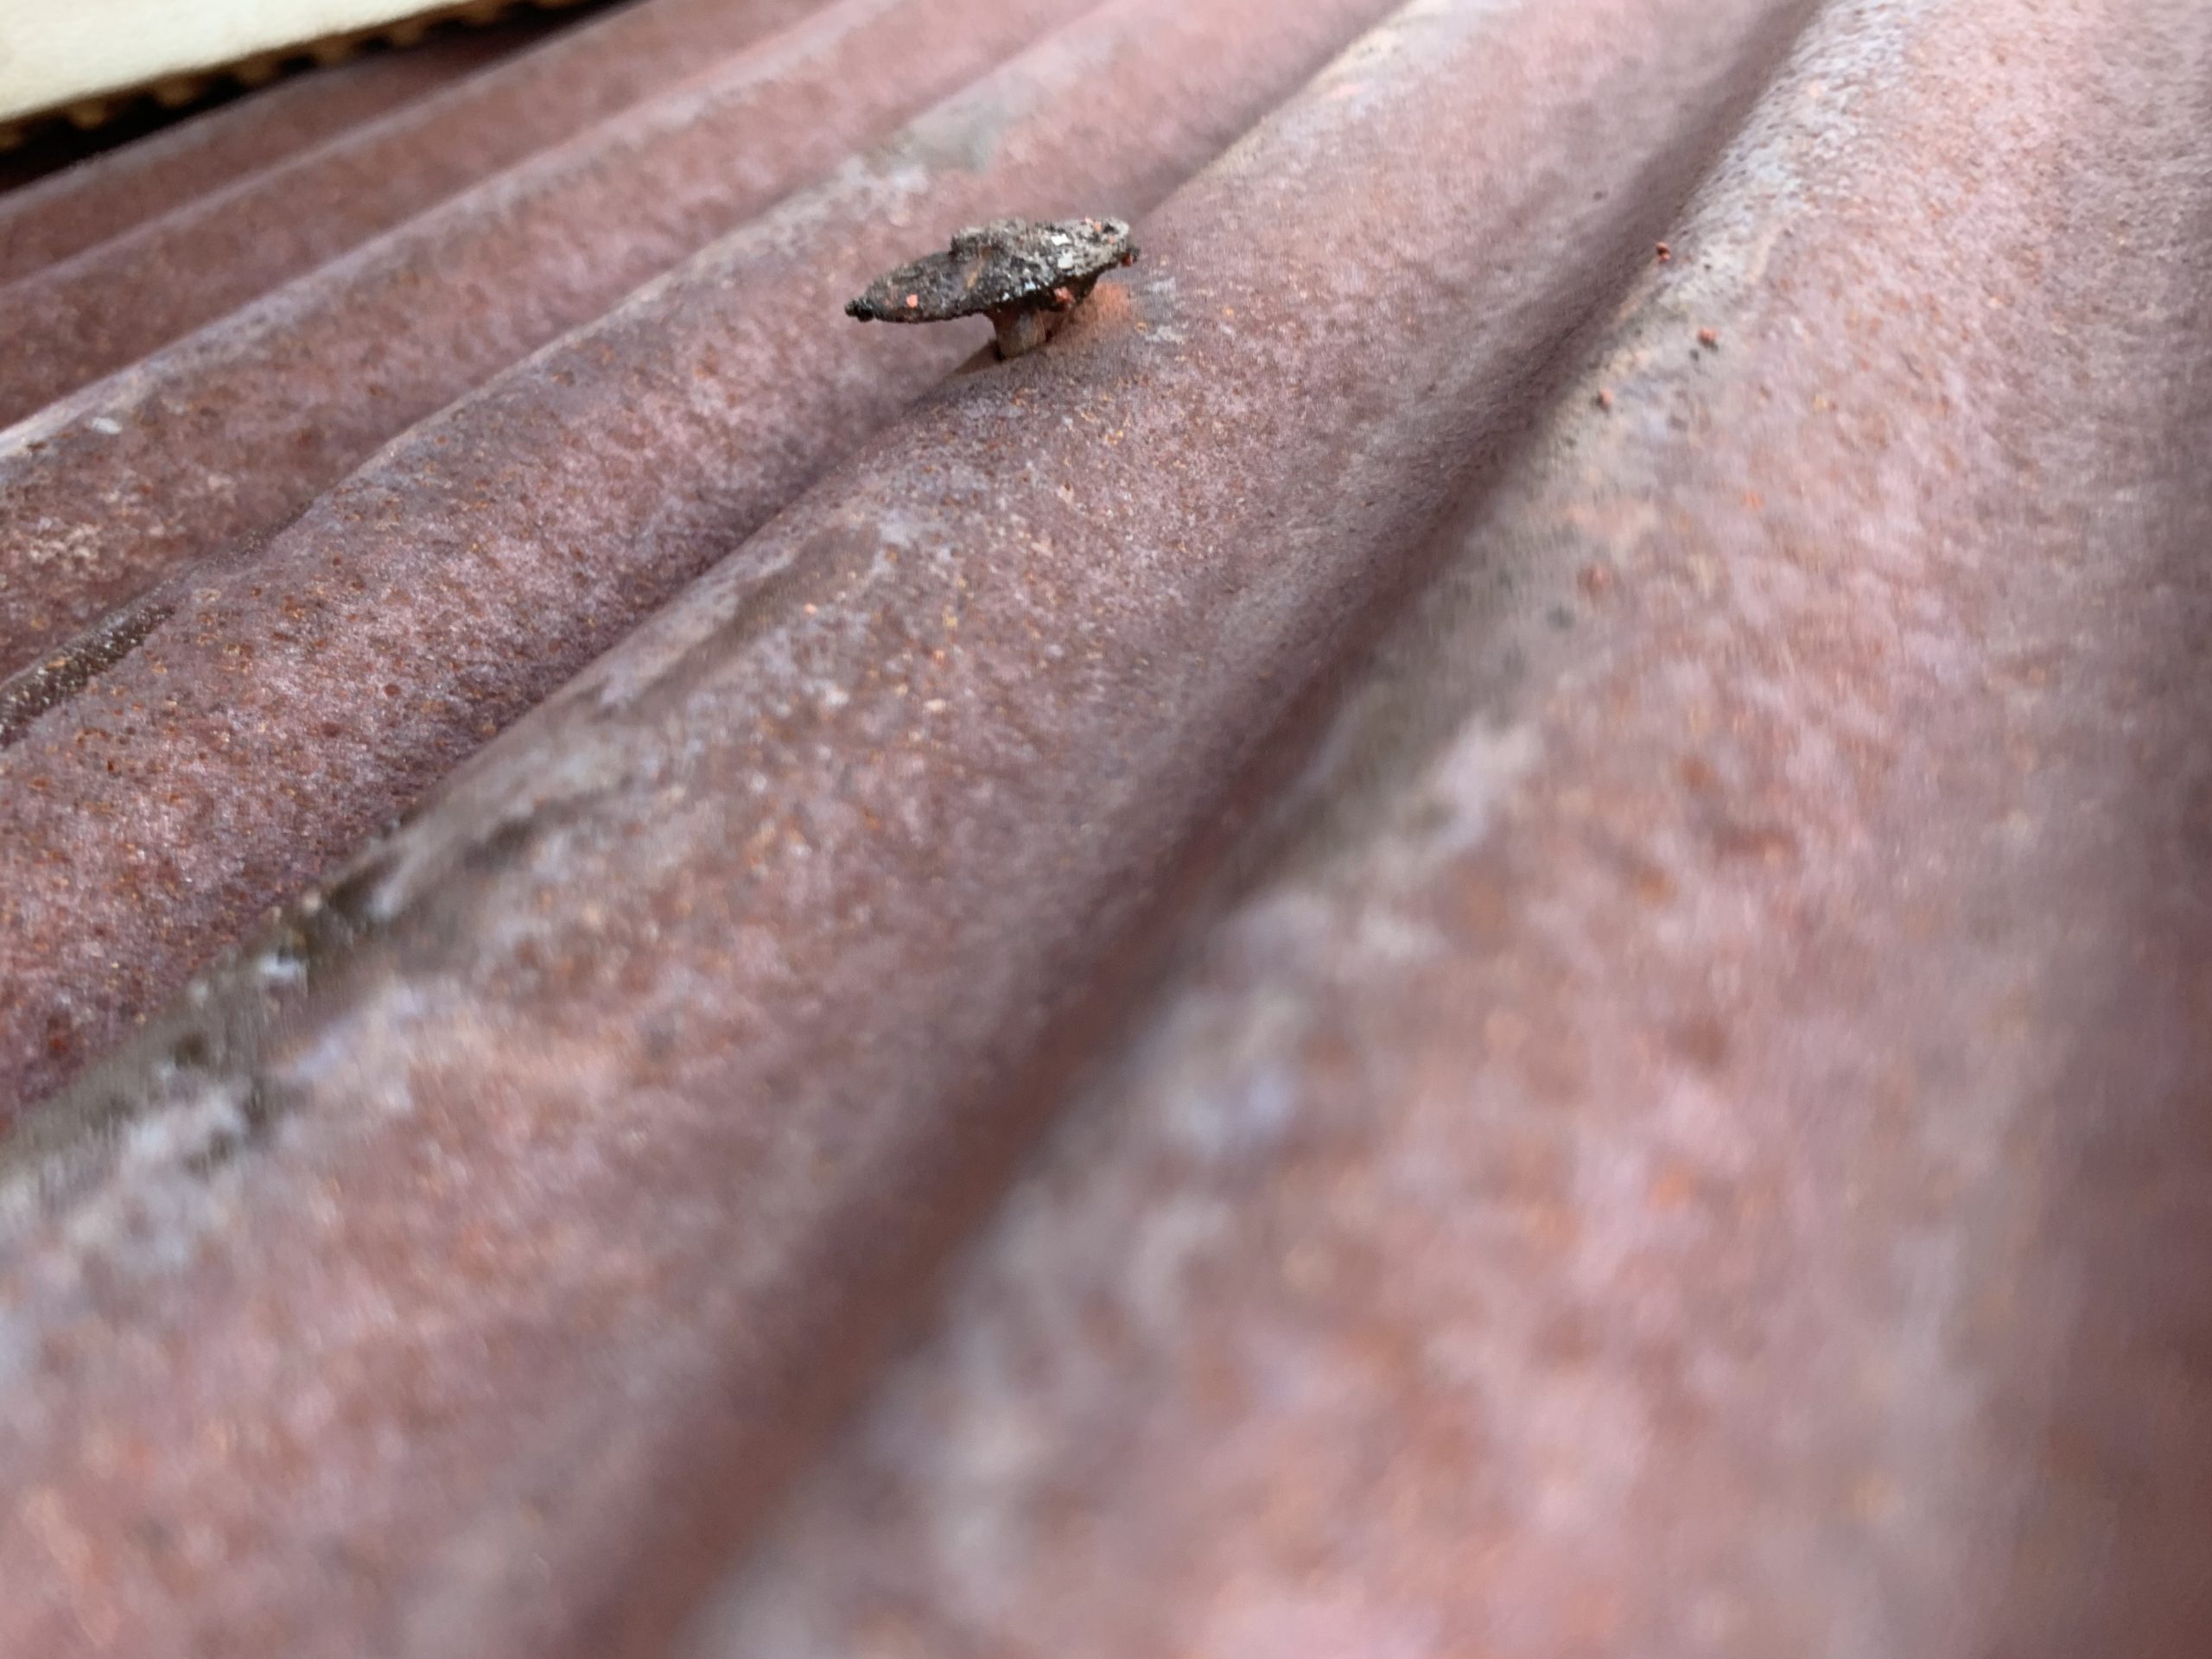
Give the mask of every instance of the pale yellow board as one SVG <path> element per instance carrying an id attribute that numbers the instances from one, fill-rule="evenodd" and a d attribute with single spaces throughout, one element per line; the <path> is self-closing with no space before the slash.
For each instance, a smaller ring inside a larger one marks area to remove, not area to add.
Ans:
<path id="1" fill-rule="evenodd" d="M 414 16 L 454 11 L 453 0 L 0 0 L 0 121 L 97 103 L 109 95 L 219 71 L 316 43 L 384 29 Z"/>

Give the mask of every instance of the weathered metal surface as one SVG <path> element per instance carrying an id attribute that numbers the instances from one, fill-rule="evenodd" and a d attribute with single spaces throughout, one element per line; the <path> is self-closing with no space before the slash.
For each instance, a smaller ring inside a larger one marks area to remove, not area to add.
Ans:
<path id="1" fill-rule="evenodd" d="M 0 436 L 0 511 L 20 527 L 0 582 L 0 674 L 36 661 L 168 575 L 291 518 L 395 433 L 442 408 L 567 329 L 594 319 L 627 293 L 982 73 L 1092 0 L 1010 0 L 975 14 L 964 0 L 846 0 L 467 192 L 124 372 L 92 385 Z"/>
<path id="2" fill-rule="evenodd" d="M 0 1103 L 39 1095 L 134 1015 L 156 1007 L 270 904 L 320 872 L 755 528 L 862 434 L 897 412 L 974 348 L 970 329 L 861 331 L 839 313 L 857 275 L 887 263 L 938 214 L 956 225 L 1003 205 L 1154 204 L 1384 10 L 1382 0 L 1331 0 L 1257 28 L 1259 0 L 1235 0 L 1173 17 L 1138 6 L 1061 33 L 866 156 L 392 446 L 250 561 L 159 596 L 175 610 L 137 648 L 0 753 Z"/>
<path id="3" fill-rule="evenodd" d="M 642 3 L 596 20 L 413 104 L 0 289 L 0 425 L 18 421 L 63 394 L 121 367 L 480 180 L 801 17 L 820 0 L 643 0 Z"/>
<path id="4" fill-rule="evenodd" d="M 1147 261 L 1101 288 L 1046 352 L 958 379 L 463 771 L 429 808 L 7 1145 L 7 1236 L 0 1252 L 0 1483 L 23 1497 L 0 1518 L 0 1646 L 40 1652 L 644 1654 L 715 1554 L 743 1536 L 1049 1100 L 1050 1058 L 1212 818 L 1223 783 L 1380 593 L 1471 467 L 1519 427 L 1558 356 L 1637 268 L 1796 21 L 1795 7 L 1642 0 L 1422 3 L 1371 35 L 1143 225 Z M 1104 137 L 1223 102 L 1231 18 L 1271 49 L 1281 16 L 1156 1 L 1101 15 L 1079 99 L 1039 92 L 1089 157 Z M 829 307 L 834 334 L 888 350 L 938 332 L 855 330 Z M 382 740 L 373 695 L 347 741 Z M 1088 162 L 1071 162 L 1071 194 L 1098 199 Z M 1067 35 L 1024 78 L 1071 60 Z M 1027 124 L 976 123 L 1005 144 Z"/>
<path id="5" fill-rule="evenodd" d="M 543 34 L 550 23 L 531 21 L 451 35 L 404 52 L 380 52 L 286 80 L 257 97 L 226 104 L 121 148 L 85 159 L 64 172 L 0 195 L 0 284 L 26 275 L 264 168 L 457 79 Z"/>
<path id="6" fill-rule="evenodd" d="M 2198 1655 L 2212 1649 L 2212 505 L 2197 449 L 2212 408 L 2212 12 L 2123 0 L 2089 5 L 1836 6 L 1529 450 L 1438 550 L 1440 575 L 1368 666 L 1230 896 L 959 1279 L 935 1338 L 886 1390 L 694 1651 L 696 1655 L 1428 1656 Z"/>

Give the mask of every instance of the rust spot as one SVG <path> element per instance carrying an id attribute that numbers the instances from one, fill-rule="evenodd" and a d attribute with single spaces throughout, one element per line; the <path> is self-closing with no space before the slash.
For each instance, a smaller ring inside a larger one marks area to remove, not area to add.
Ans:
<path id="1" fill-rule="evenodd" d="M 1718 1071 L 1725 1064 L 1730 1055 L 1731 1043 L 1727 1028 L 1716 1016 L 1703 1014 L 1677 1024 L 1669 1032 L 1670 1046 L 1678 1053 L 1706 1072 Z"/>
<path id="2" fill-rule="evenodd" d="M 1777 824 L 1750 823 L 1725 818 L 1716 821 L 1708 830 L 1709 841 L 1715 852 L 1726 860 L 1751 860 L 1770 865 L 1795 859 L 1800 848 L 1796 836 L 1786 828 Z"/>
<path id="3" fill-rule="evenodd" d="M 1692 1201 L 1697 1192 L 1697 1181 L 1694 1173 L 1676 1160 L 1669 1159 L 1662 1163 L 1649 1182 L 1646 1192 L 1646 1204 L 1655 1211 L 1669 1211 L 1681 1209 Z"/>

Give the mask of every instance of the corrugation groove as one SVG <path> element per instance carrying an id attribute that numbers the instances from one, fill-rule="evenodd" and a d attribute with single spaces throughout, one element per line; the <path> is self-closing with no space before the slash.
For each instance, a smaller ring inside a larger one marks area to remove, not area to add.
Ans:
<path id="1" fill-rule="evenodd" d="M 11 348 L 0 360 L 0 423 L 17 422 L 52 400 L 130 362 L 493 173 L 800 17 L 821 0 L 639 0 L 639 3 L 582 27 L 64 260 L 0 288 L 0 336 Z"/>

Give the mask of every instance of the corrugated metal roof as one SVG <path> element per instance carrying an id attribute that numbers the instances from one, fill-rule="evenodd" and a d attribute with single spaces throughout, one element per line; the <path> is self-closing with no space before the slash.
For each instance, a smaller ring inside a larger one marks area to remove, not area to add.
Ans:
<path id="1" fill-rule="evenodd" d="M 355 423 L 296 471 L 184 421 L 189 390 L 147 400 L 254 505 L 157 550 L 80 505 L 167 461 L 108 402 L 224 370 L 282 420 L 281 314 L 327 359 L 503 307 L 502 264 L 443 285 L 431 249 L 516 247 L 499 204 L 531 201 L 581 245 L 628 204 L 545 184 L 593 147 L 543 152 L 0 436 L 0 457 L 82 528 L 10 546 L 5 614 L 95 634 L 33 661 L 0 764 L 1 1064 L 24 1103 L 0 1169 L 0 1651 L 340 1654 L 1453 1654 L 2197 1653 L 2212 1634 L 2201 1111 L 2212 1095 L 2212 578 L 2192 447 L 2205 413 L 2212 13 L 2195 4 L 1582 0 L 1305 5 L 1116 0 L 1060 27 L 1041 3 L 955 51 L 907 27 L 945 8 L 845 2 L 750 48 L 779 79 L 696 80 L 593 131 L 666 130 L 673 157 L 715 109 L 791 153 L 653 245 L 668 272 L 639 289 L 617 250 L 516 257 L 504 339 L 370 417 L 345 372 L 299 370 L 311 419 Z M 1143 249 L 1043 352 L 993 365 L 983 326 L 864 330 L 837 314 L 868 278 L 976 218 L 1090 212 L 1135 216 Z M 881 73 L 817 111 L 842 149 L 984 69 L 896 137 L 839 162 L 776 99 L 880 44 Z M 347 297 L 407 268 L 434 274 L 359 337 Z"/>

